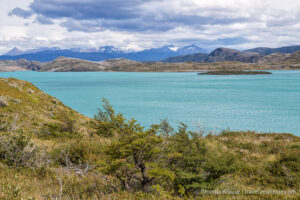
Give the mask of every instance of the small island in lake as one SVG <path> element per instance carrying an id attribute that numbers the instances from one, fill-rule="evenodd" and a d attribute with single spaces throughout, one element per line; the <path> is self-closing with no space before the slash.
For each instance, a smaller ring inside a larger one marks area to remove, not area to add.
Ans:
<path id="1" fill-rule="evenodd" d="M 249 71 L 235 70 L 231 71 L 227 70 L 218 70 L 216 71 L 209 71 L 198 73 L 198 75 L 259 75 L 268 74 L 272 74 L 271 72 L 263 71 Z"/>

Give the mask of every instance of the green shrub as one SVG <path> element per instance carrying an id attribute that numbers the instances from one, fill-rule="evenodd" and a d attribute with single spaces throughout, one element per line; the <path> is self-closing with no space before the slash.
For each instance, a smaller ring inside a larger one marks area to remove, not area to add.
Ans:
<path id="1" fill-rule="evenodd" d="M 19 132 L 14 134 L 8 134 L 8 133 L 0 135 L 0 160 L 8 165 L 23 166 L 28 166 L 32 167 L 35 166 L 35 160 L 37 153 L 37 149 L 30 140 L 23 132 Z"/>
<path id="2" fill-rule="evenodd" d="M 54 123 L 50 123 L 44 124 L 40 131 L 37 133 L 37 137 L 44 139 L 64 138 L 80 138 L 81 134 L 77 132 L 78 128 L 76 126 L 76 120 L 72 119 L 74 118 L 72 114 L 73 113 L 71 113 L 65 112 L 53 117 L 61 122 Z"/>
<path id="3" fill-rule="evenodd" d="M 296 149 L 288 149 L 280 155 L 280 159 L 276 161 L 269 163 L 267 167 L 266 168 L 267 172 L 271 175 L 267 178 L 267 182 L 272 184 L 281 189 L 288 188 L 295 188 L 300 187 L 300 151 Z"/>
<path id="4" fill-rule="evenodd" d="M 174 188 L 177 193 L 181 195 L 185 194 L 189 195 L 199 191 L 202 189 L 214 189 L 219 183 L 219 179 L 224 175 L 232 173 L 239 169 L 237 156 L 228 152 L 222 152 L 222 150 L 212 148 L 206 145 L 205 138 L 198 134 L 187 130 L 187 126 L 183 124 L 179 127 L 178 132 L 170 136 L 168 144 L 168 151 L 174 154 L 178 153 L 182 156 L 178 156 L 170 160 L 169 164 L 175 171 L 176 176 L 174 184 Z"/>
<path id="5" fill-rule="evenodd" d="M 41 129 L 37 135 L 39 138 L 44 139 L 63 138 L 78 138 L 82 137 L 80 133 L 76 132 L 74 132 L 73 128 L 70 128 L 68 124 L 52 123 L 48 123 L 50 124 L 44 124 L 44 125 Z"/>
<path id="6" fill-rule="evenodd" d="M 158 126 L 152 126 L 150 129 L 146 130 L 138 123 L 134 119 L 128 120 L 125 119 L 122 114 L 116 114 L 110 104 L 104 99 L 104 103 L 103 110 L 99 110 L 98 114 L 95 117 L 96 122 L 95 124 L 97 129 L 96 134 L 106 137 L 110 137 L 112 140 L 111 144 L 107 145 L 104 155 L 104 162 L 102 163 L 101 170 L 105 174 L 114 176 L 119 180 L 123 188 L 129 191 L 142 190 L 145 192 L 149 192 L 152 185 L 161 180 L 165 181 L 174 179 L 174 174 L 164 164 L 164 160 L 161 159 L 163 152 L 161 147 L 163 140 L 157 133 L 160 132 Z"/>
<path id="7" fill-rule="evenodd" d="M 63 145 L 53 150 L 51 154 L 52 160 L 54 160 L 56 164 L 62 166 L 67 167 L 71 167 L 75 166 L 80 168 L 85 166 L 92 161 L 93 161 L 93 156 L 91 156 L 88 146 L 87 147 L 85 143 L 81 143 L 80 141 L 77 141 L 77 142 L 69 144 Z"/>
<path id="8" fill-rule="evenodd" d="M 203 164 L 203 168 L 208 175 L 206 177 L 206 181 L 209 183 L 214 183 L 222 176 L 226 174 L 234 173 L 236 171 L 240 168 L 238 162 L 238 158 L 237 156 L 233 154 L 228 152 L 224 152 L 219 155 L 218 156 L 218 152 L 213 152 L 213 151 L 206 155 L 205 159 L 205 163 Z"/>

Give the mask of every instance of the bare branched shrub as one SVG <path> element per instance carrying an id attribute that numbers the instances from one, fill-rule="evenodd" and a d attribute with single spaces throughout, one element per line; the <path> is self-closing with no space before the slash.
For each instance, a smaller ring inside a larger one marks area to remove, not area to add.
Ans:
<path id="1" fill-rule="evenodd" d="M 4 107 L 9 105 L 6 97 L 2 95 L 0 97 L 0 107 Z"/>
<path id="2" fill-rule="evenodd" d="M 20 129 L 20 128 L 23 124 L 23 122 L 20 122 L 19 117 L 19 115 L 18 114 L 14 114 L 12 120 L 6 121 L 0 119 L 0 132 L 1 130 L 5 132 L 13 133 Z"/>
<path id="3" fill-rule="evenodd" d="M 28 93 L 33 94 L 36 92 L 32 89 L 30 87 L 27 91 Z"/>
<path id="4" fill-rule="evenodd" d="M 64 167 L 65 170 L 69 171 L 73 171 L 78 175 L 82 176 L 97 167 L 93 165 L 93 159 L 87 158 L 88 156 L 88 151 L 86 148 L 86 146 L 77 144 L 78 145 L 70 144 L 72 145 L 65 146 L 55 150 L 53 153 L 53 158 L 55 162 Z"/>
<path id="5" fill-rule="evenodd" d="M 8 165 L 13 166 L 20 166 L 35 167 L 35 159 L 38 151 L 36 147 L 31 143 L 30 139 L 21 132 L 14 134 L 4 134 L 0 135 L 0 160 Z"/>

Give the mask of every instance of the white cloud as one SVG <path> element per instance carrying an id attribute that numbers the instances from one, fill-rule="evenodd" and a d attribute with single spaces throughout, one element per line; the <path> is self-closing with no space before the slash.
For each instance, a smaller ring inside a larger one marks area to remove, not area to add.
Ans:
<path id="1" fill-rule="evenodd" d="M 24 50 L 45 46 L 57 46 L 62 48 L 81 47 L 96 47 L 104 45 L 112 45 L 125 49 L 129 48 L 139 50 L 173 43 L 178 46 L 194 43 L 205 48 L 211 48 L 222 46 L 243 49 L 261 46 L 274 47 L 288 45 L 300 44 L 299 32 L 300 28 L 300 1 L 295 0 L 185 0 L 137 1 L 137 12 L 132 15 L 128 15 L 128 19 L 119 17 L 115 14 L 111 20 L 106 12 L 101 19 L 99 13 L 95 16 L 90 16 L 86 13 L 82 13 L 85 19 L 77 19 L 81 16 L 71 17 L 63 16 L 63 13 L 53 13 L 49 14 L 38 13 L 26 19 L 15 16 L 9 16 L 9 12 L 17 7 L 29 11 L 31 3 L 38 0 L 1 0 L 0 13 L 0 54 L 16 46 Z M 82 2 L 75 0 L 56 0 L 57 10 L 63 9 L 59 5 L 63 3 Z M 89 0 L 84 3 L 90 6 L 94 3 L 99 3 L 105 0 Z M 121 9 L 122 15 L 127 16 L 125 7 Z M 40 1 L 36 6 L 40 5 L 44 1 Z M 77 7 L 73 7 L 76 12 Z"/>

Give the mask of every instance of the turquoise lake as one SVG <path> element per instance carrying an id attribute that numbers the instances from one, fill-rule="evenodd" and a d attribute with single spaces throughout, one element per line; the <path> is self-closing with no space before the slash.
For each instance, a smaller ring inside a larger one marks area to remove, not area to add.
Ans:
<path id="1" fill-rule="evenodd" d="M 101 100 L 104 97 L 108 99 L 118 112 L 123 112 L 127 118 L 135 117 L 144 127 L 159 122 L 159 119 L 167 118 L 176 127 L 180 121 L 186 123 L 193 129 L 199 125 L 205 130 L 217 132 L 224 129 L 239 130 L 254 130 L 260 132 L 270 132 L 291 133 L 300 136 L 300 71 L 272 71 L 273 75 L 237 76 L 199 76 L 195 73 L 149 73 L 115 72 L 70 72 L 66 73 L 36 72 L 16 72 L 0 73 L 0 77 L 13 77 L 31 82 L 44 91 L 60 100 L 66 105 L 87 116 L 92 117 L 102 105 Z"/>

